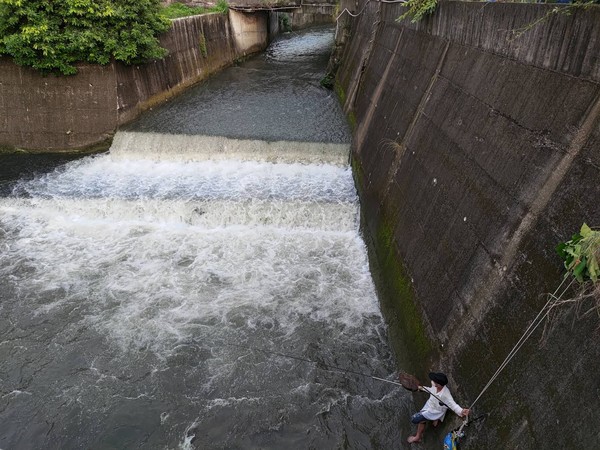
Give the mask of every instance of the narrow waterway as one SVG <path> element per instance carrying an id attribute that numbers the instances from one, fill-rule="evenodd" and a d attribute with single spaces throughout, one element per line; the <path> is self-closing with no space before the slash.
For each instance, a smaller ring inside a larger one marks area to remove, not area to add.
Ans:
<path id="1" fill-rule="evenodd" d="M 334 95 L 319 86 L 333 41 L 333 29 L 319 29 L 283 36 L 263 54 L 228 69 L 119 132 L 109 153 L 70 160 L 21 159 L 10 172 L 3 166 L 0 211 L 0 449 L 148 448 L 245 449 L 401 449 L 410 428 L 411 396 L 401 388 L 361 375 L 323 369 L 325 364 L 393 380 L 395 368 L 359 228 L 359 206 L 348 161 L 349 133 Z"/>

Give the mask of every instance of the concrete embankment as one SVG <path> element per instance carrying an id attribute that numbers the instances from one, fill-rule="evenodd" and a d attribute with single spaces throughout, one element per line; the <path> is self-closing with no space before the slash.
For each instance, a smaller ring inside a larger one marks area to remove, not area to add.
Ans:
<path id="1" fill-rule="evenodd" d="M 135 118 L 144 110 L 176 94 L 245 56 L 263 50 L 268 44 L 268 12 L 262 11 L 249 14 L 230 10 L 228 15 L 210 14 L 174 20 L 172 28 L 161 37 L 161 44 L 170 52 L 164 59 L 138 66 L 127 66 L 114 62 L 106 66 L 80 64 L 76 76 L 43 76 L 31 69 L 15 65 L 7 58 L 0 58 L 0 146 L 42 151 L 71 150 L 96 145 L 111 138 L 118 126 Z"/>
<path id="2" fill-rule="evenodd" d="M 380 287 L 392 334 L 412 343 L 412 359 L 424 379 L 429 368 L 449 372 L 458 403 L 473 401 L 519 339 L 524 330 L 562 280 L 562 263 L 553 250 L 557 243 L 567 240 L 584 223 L 600 226 L 600 18 L 600 7 L 549 15 L 552 5 L 443 2 L 432 16 L 417 24 L 397 19 L 405 10 L 398 4 L 360 1 L 347 7 L 359 17 L 346 19 L 347 42 L 341 57 L 335 85 L 354 128 L 353 164 L 362 202 L 365 230 L 372 240 L 373 257 L 381 276 Z M 471 432 L 464 448 L 594 448 L 600 441 L 599 429 L 584 424 L 600 423 L 599 394 L 600 345 L 597 313 L 579 318 L 572 309 L 554 320 L 542 347 L 538 329 L 477 404 L 476 411 L 493 413 L 483 426 Z M 440 431 L 438 437 L 425 442 L 426 448 L 439 448 Z"/>

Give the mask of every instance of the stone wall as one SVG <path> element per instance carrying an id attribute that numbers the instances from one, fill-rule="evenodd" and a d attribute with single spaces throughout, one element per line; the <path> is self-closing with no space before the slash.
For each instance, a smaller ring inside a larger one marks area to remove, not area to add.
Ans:
<path id="1" fill-rule="evenodd" d="M 161 43 L 170 52 L 164 59 L 137 66 L 127 66 L 115 62 L 106 66 L 79 65 L 77 75 L 67 77 L 43 76 L 31 69 L 17 66 L 5 57 L 0 60 L 0 147 L 19 148 L 34 151 L 58 151 L 80 149 L 100 144 L 111 138 L 118 126 L 137 117 L 142 111 L 172 96 L 230 64 L 237 59 L 266 48 L 268 41 L 267 12 L 248 14 L 231 11 L 229 15 L 209 14 L 174 20 L 171 30 L 161 37 Z"/>
<path id="2" fill-rule="evenodd" d="M 561 262 L 554 252 L 555 244 L 568 239 L 584 223 L 600 226 L 600 24 L 600 8 L 574 11 L 571 15 L 555 14 L 533 27 L 528 26 L 549 12 L 551 5 L 442 2 L 434 15 L 419 23 L 395 20 L 404 12 L 400 5 L 361 1 L 350 10 L 362 13 L 351 21 L 351 37 L 345 47 L 337 77 L 337 89 L 354 129 L 353 162 L 362 204 L 365 230 L 372 240 L 373 257 L 383 280 L 379 285 L 392 336 L 411 343 L 411 358 L 424 380 L 428 369 L 448 371 L 460 404 L 474 400 L 542 306 L 562 280 Z M 600 440 L 600 429 L 581 424 L 581 412 L 587 423 L 599 423 L 600 382 L 600 346 L 597 314 L 578 319 L 571 310 L 548 332 L 545 346 L 541 346 L 539 329 L 476 405 L 476 413 L 493 413 L 461 448 L 593 448 Z M 424 446 L 439 449 L 440 433 Z"/>

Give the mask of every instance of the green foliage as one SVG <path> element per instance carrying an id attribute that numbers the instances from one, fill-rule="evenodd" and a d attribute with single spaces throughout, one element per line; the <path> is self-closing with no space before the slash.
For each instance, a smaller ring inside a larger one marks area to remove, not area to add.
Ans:
<path id="1" fill-rule="evenodd" d="M 106 64 L 113 59 L 129 64 L 136 64 L 165 56 L 166 50 L 161 48 L 157 36 L 170 28 L 170 21 L 160 14 L 160 0 L 63 0 L 59 1 L 37 0 L 0 0 L 0 54 L 12 57 L 17 64 L 32 67 L 45 73 L 61 73 L 66 75 L 76 73 L 75 64 L 79 62 Z"/>
<path id="2" fill-rule="evenodd" d="M 279 25 L 281 30 L 285 32 L 289 32 L 292 31 L 292 25 L 290 16 L 286 13 L 281 13 L 279 16 Z"/>
<path id="3" fill-rule="evenodd" d="M 436 9 L 438 0 L 408 0 L 403 6 L 409 8 L 406 12 L 400 16 L 398 20 L 410 18 L 412 23 L 417 22 L 427 15 L 431 14 Z"/>
<path id="4" fill-rule="evenodd" d="M 211 11 L 210 9 L 202 7 L 193 6 L 189 6 L 185 4 L 175 2 L 170 4 L 166 6 L 161 10 L 161 14 L 169 19 L 173 19 L 195 15 L 203 14 Z"/>
<path id="5" fill-rule="evenodd" d="M 333 89 L 335 82 L 335 76 L 333 73 L 329 72 L 320 80 L 320 85 L 325 88 L 331 90 Z"/>
<path id="6" fill-rule="evenodd" d="M 595 284 L 600 276 L 600 269 L 599 265 L 600 257 L 600 231 L 592 229 L 584 223 L 581 228 L 580 232 L 573 235 L 571 240 L 559 244 L 556 248 L 557 253 L 564 261 L 565 268 L 581 283 L 590 280 Z"/>
<path id="7" fill-rule="evenodd" d="M 206 8 L 208 7 L 194 6 L 190 6 L 186 4 L 175 2 L 164 7 L 161 12 L 162 15 L 170 19 L 174 19 L 184 17 L 208 13 L 212 12 L 223 13 L 221 14 L 227 13 L 229 7 L 226 0 L 219 0 L 214 7 Z"/>
<path id="8" fill-rule="evenodd" d="M 223 14 L 227 13 L 229 8 L 228 2 L 225 0 L 218 0 L 216 4 L 213 8 L 214 12 L 217 12 Z"/>
<path id="9" fill-rule="evenodd" d="M 413 23 L 422 20 L 425 16 L 434 12 L 438 4 L 438 0 L 407 0 L 403 6 L 409 9 L 397 19 L 399 21 L 403 19 L 410 19 Z M 552 16 L 558 14 L 570 15 L 573 10 L 579 8 L 586 9 L 597 4 L 599 0 L 573 0 L 571 4 L 567 5 L 560 5 L 553 8 L 540 18 L 524 27 L 512 32 L 519 35 L 528 30 Z M 559 0 L 547 0 L 543 3 L 557 3 Z"/>

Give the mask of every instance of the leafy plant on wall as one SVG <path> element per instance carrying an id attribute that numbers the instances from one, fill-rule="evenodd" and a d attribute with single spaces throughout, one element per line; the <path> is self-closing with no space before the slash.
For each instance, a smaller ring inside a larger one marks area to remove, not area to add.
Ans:
<path id="1" fill-rule="evenodd" d="M 160 0 L 63 0 L 59 1 L 37 0 L 0 0 L 0 55 L 10 56 L 19 65 L 32 67 L 44 73 L 59 73 L 67 75 L 76 73 L 75 64 L 79 62 L 106 64 L 113 59 L 129 64 L 136 64 L 165 56 L 166 50 L 161 47 L 158 38 L 159 34 L 169 29 L 171 21 L 159 13 L 161 9 Z"/>
<path id="2" fill-rule="evenodd" d="M 215 12 L 218 12 L 222 14 L 226 14 L 228 12 L 229 8 L 229 4 L 228 4 L 227 0 L 218 0 L 214 7 L 213 8 Z"/>
<path id="3" fill-rule="evenodd" d="M 600 230 L 593 229 L 584 223 L 579 232 L 574 234 L 570 240 L 559 244 L 555 249 L 564 262 L 564 266 L 567 271 L 562 284 L 550 298 L 545 316 L 549 318 L 544 335 L 547 335 L 560 307 L 568 305 L 575 307 L 577 315 L 581 318 L 595 312 L 600 318 Z M 567 280 L 571 281 L 566 286 L 562 287 Z M 570 288 L 576 286 L 574 291 Z M 571 295 L 572 291 L 576 294 Z"/>
<path id="4" fill-rule="evenodd" d="M 408 8 L 406 12 L 399 17 L 399 20 L 404 19 L 410 19 L 413 23 L 421 20 L 427 15 L 431 14 L 436 9 L 438 0 L 409 0 L 404 3 L 404 7 Z"/>
<path id="5" fill-rule="evenodd" d="M 591 229 L 588 225 L 584 223 L 581 228 L 580 232 L 573 235 L 569 241 L 561 243 L 557 246 L 556 250 L 559 255 L 564 261 L 565 267 L 576 279 L 581 284 L 588 282 L 597 283 L 600 276 L 600 270 L 599 266 L 600 256 L 600 231 Z"/>
<path id="6" fill-rule="evenodd" d="M 288 32 L 292 31 L 292 22 L 290 17 L 289 14 L 285 13 L 281 13 L 280 15 L 279 13 L 279 25 L 280 29 L 284 32 Z"/>

